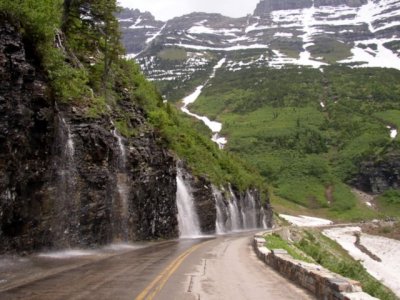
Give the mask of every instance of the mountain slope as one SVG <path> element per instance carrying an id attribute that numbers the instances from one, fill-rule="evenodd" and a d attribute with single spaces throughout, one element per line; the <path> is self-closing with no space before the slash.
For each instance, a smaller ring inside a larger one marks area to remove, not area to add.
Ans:
<path id="1" fill-rule="evenodd" d="M 235 19 L 216 14 L 195 13 L 175 18 L 164 23 L 160 22 L 155 25 L 153 19 L 147 22 L 148 13 L 141 14 L 137 11 L 126 11 L 119 17 L 123 31 L 125 44 L 130 57 L 136 57 L 146 75 L 153 80 L 161 81 L 160 88 L 170 101 L 182 96 L 168 91 L 174 86 L 180 89 L 186 82 L 204 78 L 202 73 L 220 58 L 226 56 L 232 71 L 253 66 L 267 66 L 279 68 L 285 65 L 299 65 L 317 67 L 335 63 L 375 67 L 387 67 L 400 68 L 400 21 L 399 16 L 400 4 L 396 0 L 364 1 L 283 1 L 266 0 L 260 2 L 252 15 Z M 129 40 L 137 40 L 135 47 L 131 47 Z M 137 41 L 138 36 L 143 36 L 141 40 Z M 128 15 L 131 22 L 126 22 Z M 168 84 L 171 80 L 175 84 Z"/>
<path id="2" fill-rule="evenodd" d="M 379 215 L 378 211 L 358 202 L 349 185 L 375 195 L 375 207 L 390 215 L 397 215 L 391 208 L 399 197 L 400 179 L 396 170 L 399 154 L 397 131 L 400 117 L 399 96 L 399 27 L 399 2 L 390 0 L 374 1 L 286 1 L 264 0 L 259 3 L 253 15 L 235 19 L 216 14 L 194 13 L 173 19 L 163 24 L 156 37 L 135 55 L 143 70 L 154 81 L 166 100 L 183 106 L 182 110 L 206 123 L 205 118 L 222 122 L 222 136 L 227 137 L 226 150 L 239 155 L 261 172 L 271 185 L 277 204 L 293 210 L 293 202 L 323 214 L 342 219 L 357 219 Z M 129 38 L 129 29 L 124 38 Z"/>

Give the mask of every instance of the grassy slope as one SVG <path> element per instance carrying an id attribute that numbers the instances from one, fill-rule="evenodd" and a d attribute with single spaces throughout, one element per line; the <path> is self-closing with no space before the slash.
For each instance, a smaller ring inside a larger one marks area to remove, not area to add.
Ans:
<path id="1" fill-rule="evenodd" d="M 373 69 L 352 69 L 340 67 L 328 67 L 324 73 L 317 70 L 291 68 L 282 70 L 256 69 L 228 73 L 221 70 L 192 107 L 193 111 L 218 119 L 224 124 L 222 133 L 229 137 L 228 150 L 241 155 L 248 162 L 258 169 L 261 173 L 273 186 L 273 199 L 286 199 L 311 209 L 318 209 L 321 214 L 340 219 L 357 219 L 373 217 L 374 213 L 357 202 L 355 197 L 344 183 L 357 169 L 358 162 L 365 158 L 384 153 L 391 144 L 398 143 L 398 138 L 394 141 L 390 140 L 387 125 L 397 125 L 400 112 L 400 72 L 395 70 Z M 276 201 L 278 207 L 288 206 L 288 202 Z M 320 102 L 326 107 L 321 107 Z"/>

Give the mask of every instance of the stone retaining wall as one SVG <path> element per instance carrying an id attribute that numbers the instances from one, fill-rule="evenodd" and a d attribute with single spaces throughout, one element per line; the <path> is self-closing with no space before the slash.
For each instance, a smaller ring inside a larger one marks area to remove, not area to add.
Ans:
<path id="1" fill-rule="evenodd" d="M 315 295 L 317 299 L 332 300 L 368 300 L 377 299 L 363 292 L 359 282 L 343 277 L 326 269 L 319 265 L 308 263 L 294 259 L 284 250 L 278 249 L 272 251 L 264 246 L 265 240 L 262 236 L 268 233 L 266 232 L 255 234 L 253 242 L 254 249 L 259 259 L 277 271 L 283 276 L 293 281 L 300 286 L 306 289 Z"/>

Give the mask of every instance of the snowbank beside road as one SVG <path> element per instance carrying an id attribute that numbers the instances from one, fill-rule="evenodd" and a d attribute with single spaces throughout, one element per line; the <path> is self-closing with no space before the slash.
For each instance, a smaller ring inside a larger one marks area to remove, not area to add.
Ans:
<path id="1" fill-rule="evenodd" d="M 376 261 L 356 247 L 354 243 L 356 240 L 355 233 L 361 233 L 361 227 L 344 227 L 342 228 L 335 228 L 324 230 L 323 233 L 328 237 L 336 241 L 355 259 L 360 260 L 369 273 L 385 285 L 392 289 L 397 296 L 400 296 L 400 241 L 383 237 L 365 234 L 361 234 L 360 243 L 372 253 L 380 258 L 381 262 Z"/>

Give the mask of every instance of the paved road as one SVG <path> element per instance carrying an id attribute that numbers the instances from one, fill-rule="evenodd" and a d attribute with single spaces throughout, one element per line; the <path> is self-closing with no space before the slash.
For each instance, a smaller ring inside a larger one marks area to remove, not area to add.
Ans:
<path id="1" fill-rule="evenodd" d="M 55 299 L 139 299 L 250 299 L 254 300 L 261 299 L 313 299 L 309 294 L 291 283 L 263 264 L 255 256 L 250 246 L 251 235 L 247 234 L 227 236 L 209 239 L 181 240 L 151 244 L 142 248 L 118 253 L 98 253 L 88 257 L 66 259 L 32 258 L 18 264 L 0 267 L 0 299 L 36 299 L 40 300 Z"/>

